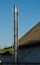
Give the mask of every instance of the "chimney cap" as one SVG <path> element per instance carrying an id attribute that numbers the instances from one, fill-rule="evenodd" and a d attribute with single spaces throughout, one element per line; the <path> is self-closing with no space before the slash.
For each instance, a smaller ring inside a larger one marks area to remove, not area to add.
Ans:
<path id="1" fill-rule="evenodd" d="M 19 6 L 15 5 L 15 13 L 18 13 L 18 7 Z"/>

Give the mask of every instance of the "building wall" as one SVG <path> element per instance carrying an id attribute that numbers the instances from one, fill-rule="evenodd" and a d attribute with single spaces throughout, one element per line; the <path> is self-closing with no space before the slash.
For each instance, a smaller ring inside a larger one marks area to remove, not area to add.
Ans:
<path id="1" fill-rule="evenodd" d="M 37 47 L 33 47 L 22 49 L 19 50 L 18 59 L 20 63 L 40 63 L 40 46 L 35 46 Z"/>

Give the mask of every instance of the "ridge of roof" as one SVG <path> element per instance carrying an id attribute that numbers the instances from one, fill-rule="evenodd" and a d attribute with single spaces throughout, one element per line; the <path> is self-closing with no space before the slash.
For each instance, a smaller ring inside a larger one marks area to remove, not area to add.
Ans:
<path id="1" fill-rule="evenodd" d="M 37 24 L 33 26 L 30 30 L 23 35 L 19 40 L 23 38 L 26 34 L 30 33 L 34 28 L 37 28 L 35 27 L 40 25 L 40 22 L 37 23 Z"/>

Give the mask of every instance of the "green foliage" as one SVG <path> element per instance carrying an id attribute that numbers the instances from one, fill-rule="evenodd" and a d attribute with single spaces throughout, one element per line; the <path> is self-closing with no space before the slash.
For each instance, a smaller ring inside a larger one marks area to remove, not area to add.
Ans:
<path id="1" fill-rule="evenodd" d="M 0 49 L 0 54 L 5 53 L 3 52 L 9 51 L 11 55 L 12 54 L 14 53 L 14 49 L 11 48 L 11 47 L 9 48 Z"/>

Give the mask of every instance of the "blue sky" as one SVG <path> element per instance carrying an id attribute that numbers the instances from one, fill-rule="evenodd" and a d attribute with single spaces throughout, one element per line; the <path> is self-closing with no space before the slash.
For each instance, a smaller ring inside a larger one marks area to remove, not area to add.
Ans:
<path id="1" fill-rule="evenodd" d="M 14 4 L 18 5 L 18 12 L 19 10 L 18 19 L 18 31 L 19 35 L 18 33 L 20 39 L 26 32 L 27 32 L 36 24 L 40 21 L 40 0 L 0 0 L 0 48 L 4 48 L 3 47 L 12 45 L 12 9 L 14 5 Z"/>

